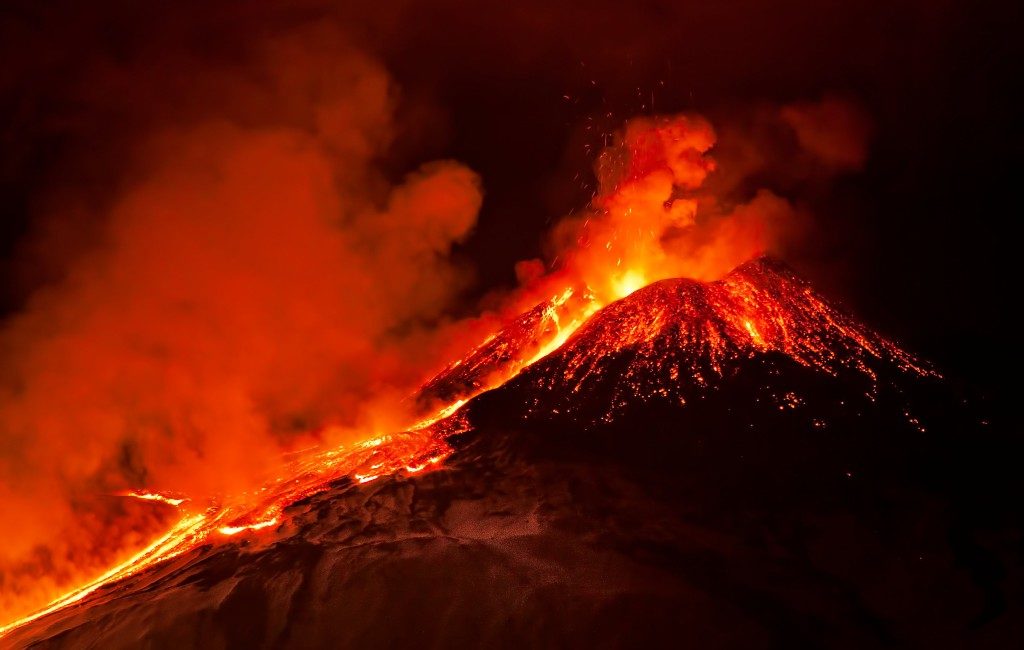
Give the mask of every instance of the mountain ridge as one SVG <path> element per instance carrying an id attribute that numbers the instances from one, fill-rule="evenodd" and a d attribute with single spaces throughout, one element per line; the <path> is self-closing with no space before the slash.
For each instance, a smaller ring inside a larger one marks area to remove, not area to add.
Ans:
<path id="1" fill-rule="evenodd" d="M 939 380 L 939 373 L 825 300 L 786 265 L 763 256 L 743 264 L 719 281 L 707 282 L 681 278 L 656 281 L 600 309 L 576 330 L 560 347 L 523 370 L 496 391 L 524 393 L 532 411 L 547 409 L 565 416 L 586 418 L 588 422 L 610 421 L 621 408 L 660 402 L 685 404 L 688 399 L 714 389 L 719 382 L 755 362 L 789 362 L 857 384 L 856 391 L 874 393 L 884 381 Z M 607 408 L 593 410 L 594 395 L 600 395 Z"/>
<path id="2" fill-rule="evenodd" d="M 1006 590 L 1020 582 L 1010 534 L 1019 524 L 1000 524 L 1004 537 L 989 538 L 974 518 L 990 489 L 972 492 L 951 468 L 972 461 L 961 454 L 961 440 L 982 435 L 979 416 L 960 404 L 937 373 L 824 301 L 790 270 L 770 260 L 754 260 L 717 283 L 661 280 L 601 309 L 557 349 L 422 432 L 450 445 L 451 452 L 435 470 L 402 471 L 363 484 L 356 474 L 286 507 L 279 525 L 250 536 L 204 545 L 13 632 L 8 640 L 25 648 L 211 645 L 226 648 L 485 644 L 494 648 L 555 643 L 566 647 L 676 646 L 684 640 L 704 647 L 1002 646 L 1024 636 Z M 1018 582 L 1005 586 L 990 567 L 1000 566 Z M 1012 483 L 993 482 L 996 493 L 1012 494 Z M 780 315 L 797 315 L 785 329 L 773 320 Z M 703 382 L 686 373 L 696 358 Z"/>

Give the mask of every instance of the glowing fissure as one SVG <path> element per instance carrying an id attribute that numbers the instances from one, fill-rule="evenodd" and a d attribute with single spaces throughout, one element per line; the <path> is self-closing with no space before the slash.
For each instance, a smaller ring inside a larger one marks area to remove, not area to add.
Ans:
<path id="1" fill-rule="evenodd" d="M 223 526 L 218 528 L 217 531 L 222 534 L 228 536 L 234 535 L 246 531 L 256 531 L 276 525 L 279 521 L 278 517 L 275 517 L 254 523 L 235 526 Z"/>
<path id="2" fill-rule="evenodd" d="M 686 279 L 669 279 L 656 282 L 607 307 L 577 330 L 554 354 L 527 370 L 519 380 L 532 386 L 530 402 L 527 417 L 567 417 L 577 424 L 613 421 L 623 408 L 659 401 L 680 404 L 767 353 L 775 353 L 827 375 L 861 376 L 867 381 L 869 393 L 878 389 L 879 368 L 892 368 L 911 375 L 938 377 L 937 373 L 898 347 L 822 300 L 787 269 L 767 259 L 758 259 L 742 265 L 719 281 L 705 282 Z M 597 406 L 577 396 L 592 394 L 607 395 L 606 403 Z"/>
<path id="3" fill-rule="evenodd" d="M 668 377 L 673 383 L 688 378 L 698 385 L 707 384 L 709 373 L 722 374 L 727 363 L 771 350 L 831 375 L 846 366 L 873 378 L 871 358 L 885 358 L 909 373 L 934 374 L 901 349 L 845 317 L 784 271 L 765 271 L 764 260 L 745 265 L 719 281 L 665 280 L 636 291 L 626 286 L 629 298 L 605 305 L 587 291 L 585 300 L 571 301 L 576 292 L 569 288 L 544 303 L 532 323 L 548 336 L 536 350 L 515 326 L 494 334 L 441 374 L 441 380 L 453 381 L 453 371 L 475 370 L 473 389 L 403 432 L 376 436 L 352 445 L 297 458 L 280 477 L 252 495 L 246 494 L 228 502 L 212 504 L 202 513 L 187 512 L 193 504 L 183 497 L 148 491 L 129 492 L 125 496 L 176 507 L 186 513 L 171 530 L 134 556 L 85 585 L 57 599 L 38 612 L 0 628 L 1 634 L 84 598 L 98 589 L 215 539 L 269 532 L 284 523 L 288 505 L 325 489 L 332 482 L 345 476 L 362 485 L 399 472 L 418 473 L 440 464 L 452 451 L 445 439 L 467 426 L 456 413 L 472 396 L 505 383 L 557 350 L 557 370 L 540 381 L 568 381 L 574 394 L 606 369 L 601 360 L 628 350 L 635 356 L 621 377 L 631 396 L 643 399 L 669 395 L 664 387 L 635 384 L 633 377 Z M 662 349 L 669 331 L 672 349 Z M 626 398 L 620 395 L 613 400 L 612 408 Z M 563 413 L 573 412 L 569 403 Z"/>
<path id="4" fill-rule="evenodd" d="M 208 533 L 208 528 L 203 525 L 207 522 L 207 515 L 187 515 L 181 519 L 165 534 L 135 555 L 84 585 L 51 602 L 47 607 L 23 618 L 10 623 L 0 628 L 0 637 L 15 628 L 42 617 L 81 600 L 107 584 L 126 578 L 156 563 L 168 560 L 193 547 L 203 540 Z"/>
<path id="5" fill-rule="evenodd" d="M 136 554 L 90 581 L 53 600 L 44 608 L 0 627 L 0 638 L 14 629 L 79 601 L 103 587 L 125 579 L 147 568 L 197 548 L 202 544 L 246 534 L 261 534 L 272 530 L 283 522 L 286 508 L 294 502 L 324 490 L 333 481 L 348 476 L 358 483 L 367 483 L 380 477 L 402 471 L 417 473 L 438 465 L 452 452 L 444 439 L 459 426 L 458 422 L 442 422 L 466 400 L 461 400 L 440 410 L 431 417 L 417 423 L 416 427 L 401 433 L 373 437 L 347 448 L 341 447 L 298 459 L 292 463 L 283 477 L 263 487 L 254 495 L 246 494 L 223 503 L 210 504 L 204 512 L 188 512 L 191 503 L 187 498 L 146 491 L 125 492 L 123 496 L 176 507 L 183 511 L 183 517 L 165 533 Z"/>
<path id="6" fill-rule="evenodd" d="M 174 497 L 159 493 L 144 491 L 130 491 L 122 494 L 122 496 L 130 497 L 142 500 L 158 502 L 177 507 L 189 500 L 183 497 Z"/>
<path id="7" fill-rule="evenodd" d="M 126 578 L 145 568 L 190 550 L 218 535 L 230 538 L 244 533 L 253 534 L 272 529 L 280 524 L 288 505 L 322 490 L 339 477 L 350 476 L 358 484 L 368 484 L 383 476 L 399 472 L 418 473 L 440 464 L 452 451 L 444 441 L 450 431 L 443 423 L 474 395 L 496 387 L 515 376 L 523 369 L 557 349 L 593 314 L 603 306 L 588 291 L 572 306 L 571 299 L 578 296 L 570 286 L 540 306 L 541 323 L 550 330 L 548 339 L 529 358 L 523 358 L 524 349 L 516 346 L 502 347 L 502 353 L 508 362 L 501 372 L 493 372 L 471 392 L 437 410 L 429 417 L 414 423 L 405 433 L 373 436 L 348 448 L 337 448 L 296 460 L 289 469 L 290 479 L 279 478 L 253 495 L 244 495 L 227 503 L 212 504 L 204 513 L 186 515 L 167 533 L 137 554 L 88 583 L 54 600 L 43 609 L 0 628 L 0 635 L 81 599 L 103 586 Z M 127 492 L 123 496 L 180 508 L 189 506 L 188 498 L 140 490 Z M 465 367 L 468 360 L 496 342 L 503 343 L 501 331 L 490 335 L 468 355 L 450 365 L 449 370 Z"/>
<path id="8" fill-rule="evenodd" d="M 785 274 L 754 267 L 725 273 L 765 249 L 761 214 L 751 207 L 731 215 L 716 214 L 716 228 L 698 224 L 699 187 L 716 165 L 706 154 L 716 139 L 708 122 L 694 115 L 632 120 L 613 146 L 602 153 L 597 170 L 601 186 L 592 207 L 571 232 L 569 249 L 559 251 L 560 267 L 522 291 L 524 296 L 543 296 L 541 302 L 489 336 L 422 386 L 415 399 L 430 415 L 401 432 L 369 437 L 360 443 L 296 457 L 272 480 L 254 494 L 235 495 L 216 503 L 195 503 L 180 495 L 141 491 L 124 495 L 181 509 L 183 517 L 166 533 L 136 555 L 29 616 L 0 627 L 0 634 L 81 600 L 98 589 L 204 544 L 252 535 L 270 535 L 288 521 L 287 507 L 345 477 L 360 486 L 400 472 L 418 473 L 439 465 L 453 452 L 446 439 L 468 427 L 459 410 L 469 399 L 519 376 L 539 362 L 551 373 L 527 378 L 541 388 L 559 382 L 570 387 L 561 414 L 572 415 L 572 398 L 606 370 L 605 358 L 627 351 L 634 356 L 622 375 L 611 410 L 633 398 L 664 397 L 683 381 L 703 386 L 737 360 L 772 350 L 833 375 L 845 365 L 873 377 L 872 359 L 885 357 L 905 369 L 923 374 L 930 372 L 894 345 L 870 333 L 817 298 L 805 285 L 789 280 Z M 640 377 L 658 377 L 659 385 L 645 385 Z M 768 207 L 778 208 L 778 201 L 767 200 Z M 665 280 L 684 276 L 695 280 Z"/>

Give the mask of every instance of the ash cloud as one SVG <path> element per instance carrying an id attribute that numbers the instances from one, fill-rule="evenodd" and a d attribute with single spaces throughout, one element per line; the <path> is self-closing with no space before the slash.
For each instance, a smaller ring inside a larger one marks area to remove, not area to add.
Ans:
<path id="1" fill-rule="evenodd" d="M 589 209 L 561 219 L 549 233 L 548 264 L 554 271 L 544 275 L 545 263 L 539 259 L 519 261 L 515 272 L 529 295 L 541 295 L 562 281 L 585 284 L 606 302 L 653 281 L 677 276 L 713 281 L 752 257 L 769 254 L 791 257 L 814 232 L 815 222 L 808 207 L 790 197 L 797 193 L 780 189 L 797 182 L 824 190 L 839 176 L 860 169 L 867 157 L 871 122 L 854 102 L 827 95 L 823 99 L 779 106 L 759 105 L 725 123 L 725 147 L 718 154 L 716 130 L 706 118 L 693 113 L 633 118 L 611 135 L 595 164 L 597 188 Z"/>
<path id="2" fill-rule="evenodd" d="M 466 2 L 155 2 L 38 3 L 14 1 L 0 15 L 2 150 L 0 169 L 5 250 L 0 379 L 0 514 L 12 532 L 0 550 L 1 611 L 12 612 L 109 563 L 159 530 L 169 514 L 101 496 L 136 484 L 212 493 L 248 483 L 272 467 L 281 450 L 309 443 L 305 433 L 324 425 L 343 432 L 366 420 L 384 427 L 406 386 L 493 323 L 453 319 L 477 312 L 478 302 L 500 311 L 518 282 L 536 288 L 558 265 L 579 219 L 558 217 L 588 202 L 598 189 L 589 169 L 604 140 L 634 114 L 702 114 L 714 125 L 716 169 L 687 198 L 699 203 L 689 226 L 677 221 L 656 244 L 673 259 L 711 259 L 724 241 L 818 261 L 861 255 L 887 282 L 868 282 L 873 300 L 887 290 L 892 298 L 876 312 L 920 312 L 920 330 L 983 308 L 928 312 L 973 265 L 948 264 L 944 253 L 977 233 L 937 227 L 933 207 L 958 214 L 991 193 L 993 165 L 976 150 L 1006 139 L 985 69 L 950 70 L 956 48 L 1000 52 L 990 37 L 980 46 L 958 36 L 977 15 L 952 3 L 682 3 L 542 2 L 482 6 Z M 891 170 L 922 169 L 903 189 L 879 181 L 856 194 L 845 223 L 831 196 L 842 175 L 867 166 L 868 141 L 883 143 Z M 871 218 L 885 232 L 884 249 L 903 266 L 875 264 L 875 250 L 850 245 Z M 965 188 L 960 198 L 933 191 L 941 176 Z M 920 274 L 909 293 L 891 275 L 904 267 Z M 475 266 L 477 295 L 460 301 L 458 292 L 471 284 L 466 261 Z M 477 176 L 459 162 L 419 163 L 436 158 L 461 160 L 481 174 L 488 191 L 485 205 Z M 911 254 L 935 264 L 901 264 Z"/>
<path id="3" fill-rule="evenodd" d="M 868 157 L 868 145 L 871 128 L 870 119 L 855 104 L 834 96 L 827 96 L 819 102 L 802 102 L 786 106 L 781 111 L 781 119 L 792 128 L 800 145 L 811 157 L 825 165 L 840 171 L 856 171 L 862 169 Z"/>
<path id="4" fill-rule="evenodd" d="M 162 59 L 163 75 L 192 75 L 186 86 L 197 89 L 207 107 L 166 105 L 182 98 L 148 83 L 138 68 L 95 68 L 87 92 L 150 114 L 150 123 L 120 147 L 123 168 L 98 206 L 75 194 L 49 201 L 38 222 L 36 249 L 65 251 L 54 263 L 53 280 L 33 292 L 22 310 L 3 322 L 0 394 L 0 500 L 6 535 L 0 551 L 0 620 L 43 603 L 61 584 L 100 572 L 165 524 L 167 517 L 108 496 L 135 487 L 182 492 L 197 502 L 259 486 L 279 464 L 282 451 L 313 443 L 318 430 L 344 431 L 383 417 L 373 405 L 385 403 L 392 419 L 400 396 L 436 361 L 430 355 L 434 326 L 467 279 L 448 254 L 473 229 L 483 196 L 478 176 L 465 166 L 451 161 L 429 162 L 392 183 L 376 164 L 393 135 L 396 88 L 379 62 L 351 47 L 341 31 L 316 25 L 262 41 L 240 64 L 202 68 Z M 84 242 L 47 243 L 45 238 L 68 233 L 68 219 L 86 213 L 90 235 Z"/>

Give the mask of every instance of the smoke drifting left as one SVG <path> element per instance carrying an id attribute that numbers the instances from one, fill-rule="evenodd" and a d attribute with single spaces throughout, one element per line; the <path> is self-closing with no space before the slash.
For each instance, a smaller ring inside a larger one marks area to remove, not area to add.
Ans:
<path id="1" fill-rule="evenodd" d="M 902 169 L 905 158 L 892 131 L 904 131 L 903 106 L 878 101 L 927 69 L 945 27 L 926 3 L 895 3 L 885 16 L 916 28 L 869 44 L 856 30 L 875 28 L 876 14 L 858 1 L 815 9 L 800 2 L 631 6 L 623 2 L 529 3 L 476 12 L 457 2 L 380 2 L 368 7 L 304 0 L 292 3 L 107 3 L 49 8 L 26 2 L 0 19 L 4 129 L 2 172 L 6 238 L 17 243 L 5 263 L 4 320 L 0 328 L 0 516 L 7 534 L 0 551 L 0 623 L 39 606 L 67 586 L 96 575 L 167 527 L 168 511 L 113 495 L 138 487 L 186 493 L 200 509 L 206 500 L 255 488 L 278 468 L 282 453 L 325 441 L 337 443 L 403 423 L 408 393 L 494 323 L 478 307 L 519 309 L 564 282 L 584 281 L 611 300 L 636 284 L 675 274 L 712 279 L 760 251 L 809 253 L 800 243 L 812 229 L 831 231 L 807 257 L 831 260 L 849 225 L 811 221 L 838 176 L 864 169 L 877 130 Z M 525 290 L 512 289 L 513 265 Z M 901 61 L 907 69 L 874 77 Z"/>
<path id="2" fill-rule="evenodd" d="M 36 246 L 50 253 L 51 275 L 61 278 L 40 288 L 2 328 L 0 500 L 6 535 L 0 551 L 1 618 L 6 620 L 25 604 L 39 604 L 61 583 L 105 569 L 114 557 L 145 540 L 162 520 L 107 494 L 140 487 L 180 491 L 198 501 L 251 488 L 267 478 L 283 450 L 309 444 L 309 433 L 364 424 L 382 402 L 394 418 L 399 396 L 434 363 L 423 340 L 436 334 L 425 323 L 435 322 L 463 282 L 463 274 L 448 259 L 449 248 L 471 230 L 482 198 L 477 176 L 456 162 L 430 162 L 392 186 L 373 165 L 392 135 L 393 88 L 386 72 L 375 61 L 347 46 L 343 34 L 317 24 L 260 42 L 234 68 L 194 67 L 188 61 L 162 61 L 161 82 L 172 81 L 166 92 L 130 92 L 136 71 L 98 68 L 85 81 L 91 91 L 153 122 L 118 147 L 125 158 L 107 196 L 62 195 L 39 216 Z M 58 238 L 88 210 L 88 245 Z"/>

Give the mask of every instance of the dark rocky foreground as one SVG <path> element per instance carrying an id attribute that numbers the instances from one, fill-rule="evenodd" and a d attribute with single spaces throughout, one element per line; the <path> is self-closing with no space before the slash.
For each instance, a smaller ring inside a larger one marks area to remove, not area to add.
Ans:
<path id="1" fill-rule="evenodd" d="M 713 364 L 703 356 L 708 349 L 691 323 L 663 323 L 633 344 L 591 355 L 623 315 L 621 302 L 552 354 L 504 386 L 473 399 L 456 414 L 462 432 L 448 441 L 457 449 L 438 470 L 423 474 L 390 476 L 361 486 L 346 480 L 288 509 L 282 527 L 190 553 L 94 594 L 85 601 L 16 631 L 0 643 L 43 648 L 580 647 L 820 647 L 1007 648 L 1024 646 L 1019 450 L 996 416 L 932 374 L 912 370 L 898 354 L 864 355 L 826 332 L 812 351 L 837 364 L 829 371 L 731 332 L 729 324 L 706 317 L 704 330 L 728 339 Z M 674 376 L 652 360 L 667 359 L 690 371 Z M 665 285 L 655 295 L 674 297 L 676 289 Z"/>
<path id="2" fill-rule="evenodd" d="M 815 396 L 827 405 L 780 409 L 752 388 L 761 382 L 737 379 L 687 409 L 683 418 L 632 418 L 605 429 L 572 430 L 557 422 L 500 426 L 491 421 L 513 421 L 500 391 L 466 412 L 480 424 L 456 442 L 460 449 L 441 470 L 417 477 L 396 476 L 365 485 L 341 484 L 289 509 L 290 521 L 274 533 L 199 551 L 108 589 L 85 604 L 48 617 L 4 640 L 15 645 L 61 648 L 421 647 L 595 646 L 806 647 L 1013 647 L 1022 637 L 1020 590 L 1020 524 L 1009 504 L 1011 484 L 995 457 L 964 454 L 955 434 L 969 419 L 939 423 L 930 435 L 889 414 L 882 398 L 841 405 L 827 399 L 841 382 L 816 380 Z M 794 382 L 817 379 L 799 367 L 790 367 Z M 780 382 L 779 366 L 764 362 L 762 372 Z"/>

